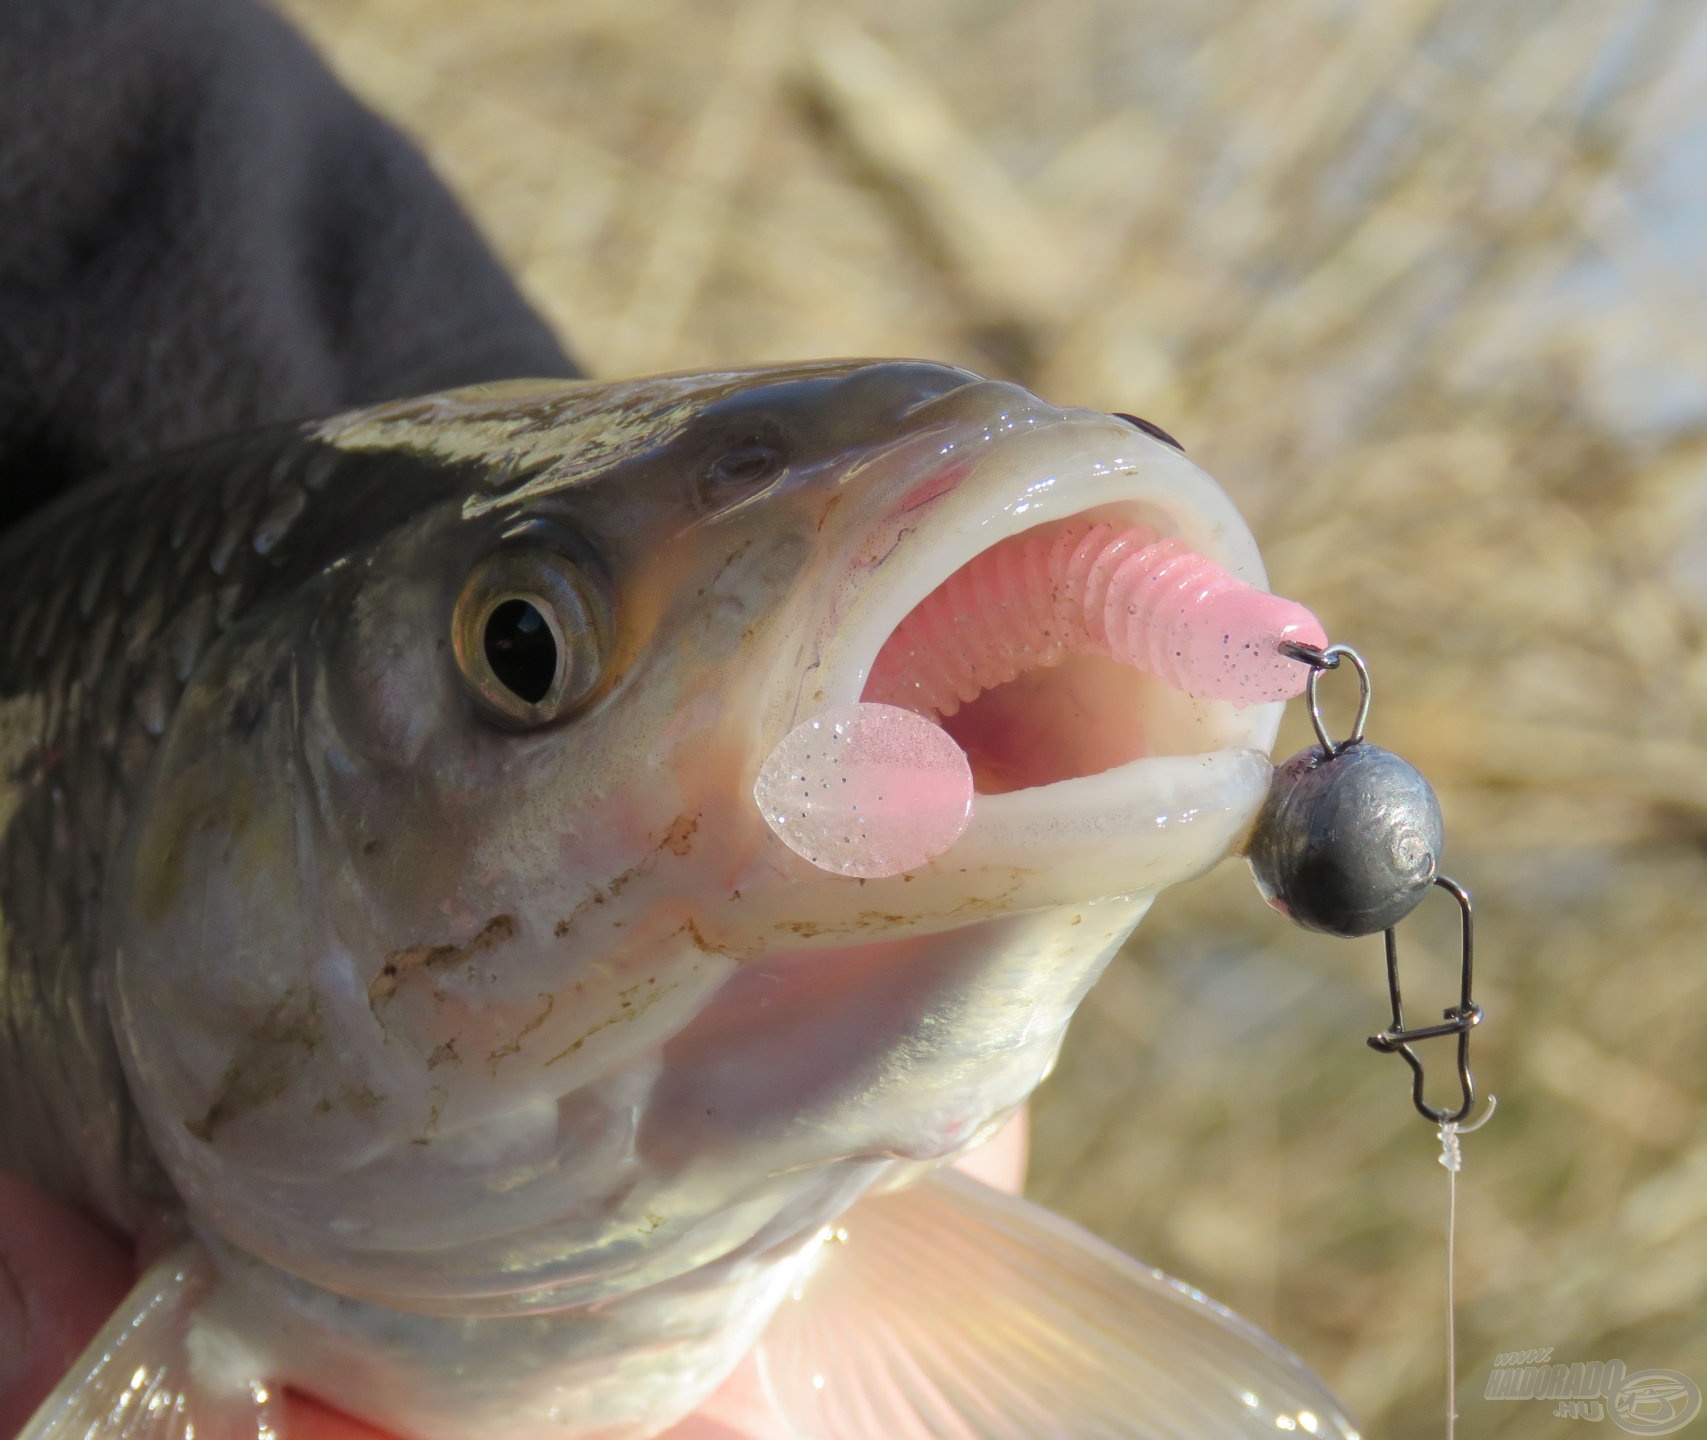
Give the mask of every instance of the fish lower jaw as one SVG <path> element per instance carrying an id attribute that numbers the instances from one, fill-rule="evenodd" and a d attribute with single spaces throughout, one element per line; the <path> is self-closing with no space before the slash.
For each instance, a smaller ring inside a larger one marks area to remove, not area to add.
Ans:
<path id="1" fill-rule="evenodd" d="M 797 857 L 772 857 L 741 877 L 743 920 L 728 933 L 731 946 L 761 953 L 781 941 L 787 948 L 804 950 L 932 935 L 1024 912 L 1055 911 L 1069 927 L 1089 920 L 1089 908 L 1105 901 L 1148 900 L 1161 890 L 1203 874 L 1234 850 L 1260 808 L 1273 772 L 1264 748 L 1227 748 L 1205 753 L 1145 757 L 1101 773 L 998 794 L 975 795 L 968 825 L 958 840 L 933 860 L 905 873 L 863 880 L 827 875 Z"/>
<path id="2" fill-rule="evenodd" d="M 967 832 L 932 868 L 1012 877 L 1008 902 L 1016 908 L 1068 905 L 1119 895 L 1149 895 L 1206 871 L 1232 850 L 1260 807 L 1273 773 L 1265 750 L 1233 747 L 1204 753 L 1149 756 L 1101 772 L 996 794 L 977 794 Z"/>

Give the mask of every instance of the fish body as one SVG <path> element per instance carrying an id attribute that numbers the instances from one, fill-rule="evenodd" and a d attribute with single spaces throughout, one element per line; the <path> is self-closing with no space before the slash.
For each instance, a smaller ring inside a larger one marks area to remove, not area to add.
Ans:
<path id="1" fill-rule="evenodd" d="M 1195 700 L 1131 668 L 1079 659 L 1030 675 L 988 715 L 968 705 L 954 723 L 980 785 L 964 835 L 922 867 L 869 881 L 824 873 L 778 842 L 752 797 L 764 757 L 804 720 L 860 700 L 884 643 L 947 578 L 1005 538 L 1085 519 L 1143 526 L 1260 585 L 1255 545 L 1222 492 L 1175 449 L 1116 418 L 1047 405 L 1016 387 L 916 361 L 830 363 L 616 383 L 507 382 L 244 435 L 107 478 L 32 518 L 0 545 L 8 631 L 0 655 L 0 915 L 4 918 L 0 1162 L 134 1230 L 176 1216 L 187 1239 L 31 1433 L 137 1433 L 108 1389 L 137 1345 L 212 1434 L 222 1401 L 288 1383 L 412 1438 L 650 1436 L 701 1402 L 795 1294 L 848 1209 L 857 1256 L 861 1197 L 895 1189 L 991 1136 L 1048 1073 L 1073 1010 L 1160 889 L 1207 869 L 1230 849 L 1262 801 L 1279 706 Z M 1005 1233 L 1019 1222 L 938 1187 L 935 1226 Z M 841 1431 L 805 1397 L 790 1434 Z"/>

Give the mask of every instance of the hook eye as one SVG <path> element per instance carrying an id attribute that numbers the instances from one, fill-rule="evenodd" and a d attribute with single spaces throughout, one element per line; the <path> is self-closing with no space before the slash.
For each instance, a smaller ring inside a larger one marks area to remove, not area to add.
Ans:
<path id="1" fill-rule="evenodd" d="M 1309 713 L 1313 728 L 1327 756 L 1331 758 L 1350 746 L 1360 743 L 1364 738 L 1372 697 L 1372 686 L 1368 668 L 1361 655 L 1349 646 L 1334 645 L 1322 652 L 1323 663 L 1311 667 L 1307 682 L 1307 697 Z M 1357 673 L 1359 685 L 1359 703 L 1351 733 L 1344 741 L 1335 742 L 1328 735 L 1319 700 L 1319 683 L 1323 672 L 1336 668 L 1342 658 L 1350 661 Z"/>

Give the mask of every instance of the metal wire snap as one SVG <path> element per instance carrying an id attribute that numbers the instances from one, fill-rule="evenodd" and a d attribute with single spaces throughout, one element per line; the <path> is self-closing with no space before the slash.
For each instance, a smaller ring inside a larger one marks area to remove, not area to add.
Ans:
<path id="1" fill-rule="evenodd" d="M 1384 932 L 1388 985 L 1392 1019 L 1390 1026 L 1366 1041 L 1370 1047 L 1382 1053 L 1398 1053 L 1413 1071 L 1412 1101 L 1419 1114 L 1437 1126 L 1461 1126 L 1475 1105 L 1475 1086 L 1469 1063 L 1470 1031 L 1483 1021 L 1483 1012 L 1472 996 L 1474 950 L 1472 901 L 1467 890 L 1446 876 L 1439 876 L 1434 883 L 1452 894 L 1461 909 L 1463 942 L 1459 1004 L 1443 1011 L 1444 1023 L 1411 1030 L 1405 1027 L 1397 956 L 1396 929 L 1390 928 Z M 1457 1110 L 1449 1111 L 1429 1105 L 1425 1098 L 1425 1075 L 1423 1063 L 1412 1048 L 1413 1042 L 1450 1035 L 1457 1035 L 1457 1069 L 1463 1101 Z"/>

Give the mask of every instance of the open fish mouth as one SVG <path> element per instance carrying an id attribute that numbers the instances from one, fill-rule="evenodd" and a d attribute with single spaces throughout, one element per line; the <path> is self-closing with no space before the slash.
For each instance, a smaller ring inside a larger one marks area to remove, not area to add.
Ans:
<path id="1" fill-rule="evenodd" d="M 873 661 L 861 701 L 903 706 L 941 725 L 966 754 L 977 793 L 988 795 L 1038 787 L 1112 770 L 1148 755 L 1195 748 L 1180 725 L 1166 726 L 1157 684 L 1188 695 L 1252 703 L 1288 690 L 1295 665 L 1237 616 L 1218 627 L 1203 611 L 1219 598 L 1222 610 L 1247 611 L 1275 599 L 1250 589 L 1151 524 L 1113 506 L 1033 527 L 998 542 L 967 561 L 907 614 Z M 1158 719 L 1165 725 L 1161 752 L 1153 750 L 1150 731 Z"/>
<path id="2" fill-rule="evenodd" d="M 1261 802 L 1283 696 L 1302 688 L 1304 667 L 1279 655 L 1274 632 L 1319 644 L 1320 632 L 1304 611 L 1268 596 L 1254 541 L 1224 493 L 1181 453 L 1112 417 L 1037 406 L 1002 433 L 988 424 L 981 456 L 949 444 L 873 528 L 853 563 L 813 674 L 824 682 L 803 696 L 795 717 L 860 702 L 900 706 L 941 727 L 967 757 L 974 793 L 967 829 L 929 868 L 1004 873 L 1009 904 L 1049 904 L 1158 889 L 1207 868 L 1230 848 Z M 1257 627 L 1203 623 L 1219 603 L 1223 591 L 1231 605 L 1272 602 Z"/>

